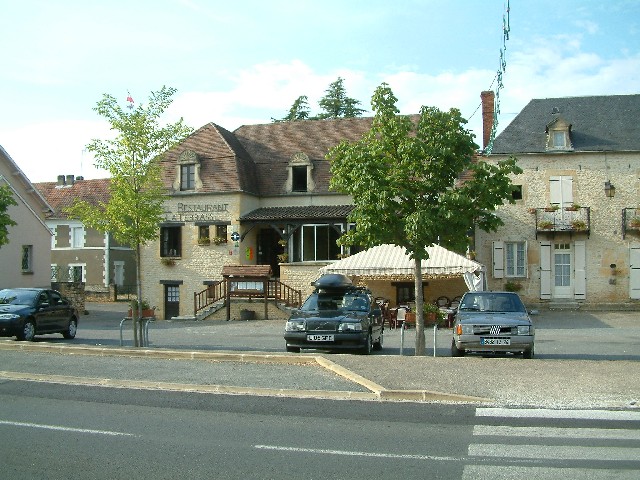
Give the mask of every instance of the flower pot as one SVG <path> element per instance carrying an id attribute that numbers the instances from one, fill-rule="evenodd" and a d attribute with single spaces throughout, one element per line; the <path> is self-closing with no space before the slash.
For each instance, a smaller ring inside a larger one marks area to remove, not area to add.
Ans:
<path id="1" fill-rule="evenodd" d="M 156 316 L 155 315 L 155 310 L 153 309 L 143 309 L 142 311 L 142 315 L 141 315 L 143 318 Z M 128 311 L 128 317 L 133 317 L 133 311 L 134 310 L 130 309 Z"/>

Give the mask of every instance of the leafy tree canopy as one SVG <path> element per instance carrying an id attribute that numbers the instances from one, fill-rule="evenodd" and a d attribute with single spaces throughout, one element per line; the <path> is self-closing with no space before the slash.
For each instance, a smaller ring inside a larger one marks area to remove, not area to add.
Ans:
<path id="1" fill-rule="evenodd" d="M 344 85 L 344 81 L 340 76 L 338 79 L 331 84 L 319 102 L 322 112 L 316 116 L 310 118 L 310 113 L 307 96 L 302 96 L 298 97 L 290 109 L 288 115 L 281 119 L 276 119 L 272 118 L 272 122 L 284 122 L 310 119 L 313 120 L 360 116 L 367 111 L 358 107 L 362 103 L 355 99 L 348 97 Z"/>
<path id="2" fill-rule="evenodd" d="M 495 213 L 496 206 L 511 200 L 512 187 L 509 174 L 521 172 L 514 157 L 494 165 L 481 161 L 471 161 L 478 147 L 473 141 L 474 135 L 464 128 L 466 122 L 455 108 L 445 113 L 434 107 L 422 107 L 418 116 L 399 115 L 396 97 L 385 83 L 375 90 L 371 104 L 375 113 L 371 129 L 357 142 L 342 142 L 328 153 L 328 158 L 331 162 L 331 189 L 352 195 L 355 206 L 350 219 L 358 226 L 340 238 L 341 244 L 355 244 L 367 247 L 388 243 L 404 246 L 415 258 L 426 258 L 426 246 L 437 244 L 462 252 L 466 247 L 466 232 L 475 225 L 484 230 L 494 230 L 503 223 Z M 463 182 L 459 181 L 461 174 L 469 170 L 469 179 Z"/>
<path id="3" fill-rule="evenodd" d="M 8 227 L 17 225 L 17 223 L 11 219 L 7 212 L 9 206 L 17 206 L 17 204 L 13 197 L 11 190 L 8 185 L 0 186 L 0 247 L 8 243 L 9 239 L 8 238 L 9 233 L 8 231 Z"/>

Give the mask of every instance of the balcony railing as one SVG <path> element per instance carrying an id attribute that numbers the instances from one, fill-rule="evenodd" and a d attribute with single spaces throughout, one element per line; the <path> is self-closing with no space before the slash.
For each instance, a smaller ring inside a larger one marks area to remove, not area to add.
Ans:
<path id="1" fill-rule="evenodd" d="M 590 232 L 590 207 L 567 207 L 563 208 L 538 208 L 530 209 L 530 213 L 535 214 L 536 234 L 543 233 L 556 233 L 560 232 L 577 233 L 586 233 L 588 236 Z"/>

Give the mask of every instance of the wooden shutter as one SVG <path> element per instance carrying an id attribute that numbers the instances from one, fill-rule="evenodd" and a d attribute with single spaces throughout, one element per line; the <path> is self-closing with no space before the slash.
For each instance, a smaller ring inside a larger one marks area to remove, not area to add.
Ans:
<path id="1" fill-rule="evenodd" d="M 541 241 L 540 245 L 540 299 L 551 299 L 551 242 L 547 241 Z"/>
<path id="2" fill-rule="evenodd" d="M 492 250 L 493 252 L 493 278 L 500 279 L 504 278 L 504 241 L 494 241 Z"/>
<path id="3" fill-rule="evenodd" d="M 573 195 L 572 184 L 573 178 L 570 176 L 550 176 L 550 204 L 557 205 L 564 207 L 570 206 L 573 202 Z"/>
<path id="4" fill-rule="evenodd" d="M 586 299 L 586 241 L 574 241 L 574 262 L 575 266 L 574 281 L 574 295 L 575 299 L 582 300 Z"/>

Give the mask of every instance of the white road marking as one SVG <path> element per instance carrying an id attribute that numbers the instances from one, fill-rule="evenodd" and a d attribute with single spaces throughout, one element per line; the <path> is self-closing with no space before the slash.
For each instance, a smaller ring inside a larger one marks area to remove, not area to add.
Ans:
<path id="1" fill-rule="evenodd" d="M 402 454 L 383 453 L 339 450 L 325 449 L 318 449 L 295 447 L 291 447 L 271 445 L 255 445 L 254 448 L 264 450 L 270 450 L 297 453 L 307 453 L 328 455 L 351 456 L 369 457 L 395 459 L 403 459 L 441 461 L 453 461 L 457 462 L 465 460 L 461 457 L 438 456 L 426 455 Z"/>
<path id="2" fill-rule="evenodd" d="M 587 439 L 620 440 L 640 440 L 640 430 L 622 429 L 575 428 L 545 427 L 517 427 L 497 425 L 474 425 L 473 435 L 511 437 L 546 438 Z"/>
<path id="3" fill-rule="evenodd" d="M 26 422 L 20 422 L 0 420 L 0 425 L 7 425 L 12 426 L 34 428 L 59 431 L 94 434 L 113 436 L 138 436 L 133 434 L 129 433 L 102 430 L 84 429 L 60 426 L 30 423 Z"/>
<path id="4" fill-rule="evenodd" d="M 462 480 L 494 480 L 498 478 L 504 480 L 529 480 L 533 479 L 540 480 L 575 479 L 596 480 L 637 480 L 640 476 L 640 470 L 626 470 L 622 469 L 612 470 L 572 468 L 525 467 L 515 466 L 473 465 L 469 465 L 464 468 Z"/>
<path id="5" fill-rule="evenodd" d="M 575 419 L 627 421 L 640 421 L 640 410 L 634 411 L 626 410 L 622 411 L 596 410 L 565 410 L 543 409 L 478 408 L 476 408 L 476 417 L 524 418 L 541 418 L 564 419 Z"/>
<path id="6" fill-rule="evenodd" d="M 470 444 L 469 449 L 469 455 L 479 457 L 497 457 L 503 459 L 526 459 L 565 460 L 630 461 L 637 462 L 640 458 L 640 448 L 608 447 L 598 447 L 543 445 L 515 445 L 493 444 Z"/>

